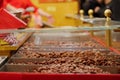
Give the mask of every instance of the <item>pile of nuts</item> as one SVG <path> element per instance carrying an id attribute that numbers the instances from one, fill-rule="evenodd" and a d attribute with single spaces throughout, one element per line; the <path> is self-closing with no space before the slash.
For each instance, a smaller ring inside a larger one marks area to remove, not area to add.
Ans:
<path id="1" fill-rule="evenodd" d="M 116 66 L 120 65 L 120 62 L 118 62 L 114 60 L 111 58 L 112 59 L 108 58 L 108 59 L 105 57 L 101 57 L 91 59 L 93 58 L 89 57 L 91 58 L 83 57 L 76 57 L 78 58 L 74 57 L 70 58 L 72 57 L 65 57 L 63 58 L 51 58 L 38 61 L 39 59 L 36 61 L 37 60 L 31 61 L 17 62 L 18 61 L 12 62 L 10 62 L 10 64 L 14 64 L 27 65 L 41 65 L 45 64 L 43 65 L 56 64 L 60 64 L 64 63 L 71 64 L 69 63 L 74 64 L 78 64 L 79 66 L 79 64 L 83 65 L 94 66 Z"/>
<path id="2" fill-rule="evenodd" d="M 102 48 L 104 47 L 100 45 L 95 41 L 91 39 L 87 40 L 84 41 L 84 40 L 77 42 L 79 41 L 61 41 L 49 40 L 41 41 L 39 45 L 41 46 L 38 48 L 43 47 L 45 48 L 45 46 L 49 46 L 49 48 Z M 29 49 L 30 47 L 33 48 L 37 46 L 34 44 L 34 39 L 30 38 L 30 40 L 29 40 L 23 45 L 22 49 Z"/>
<path id="3" fill-rule="evenodd" d="M 114 57 L 109 55 L 112 55 L 112 53 L 110 52 L 99 51 L 98 49 L 94 50 L 90 49 L 84 50 L 66 51 L 62 51 L 40 52 L 39 50 L 42 46 L 46 46 L 45 45 L 51 48 L 54 48 L 59 47 L 60 49 L 63 48 L 69 48 L 69 46 L 72 46 L 72 48 L 85 48 L 83 47 L 92 48 L 99 48 L 103 47 L 101 46 L 97 43 L 96 42 L 91 40 L 91 41 L 78 42 L 62 41 L 43 41 L 41 45 L 36 47 L 36 46 L 32 40 L 30 40 L 27 42 L 22 46 L 14 57 L 17 57 L 25 59 L 27 60 L 23 61 L 11 61 L 7 64 L 16 65 L 29 65 L 33 66 L 36 65 L 36 68 L 27 70 L 30 72 L 41 73 L 56 73 L 54 74 L 61 73 L 67 73 L 88 74 L 110 74 L 110 72 L 104 71 L 100 68 L 97 66 L 119 66 L 120 64 L 120 62 L 118 61 L 120 58 L 120 56 L 114 55 Z M 33 61 L 29 61 L 29 59 L 36 59 Z M 33 48 L 37 48 L 38 50 L 33 50 Z M 39 60 L 39 59 L 43 58 L 43 60 Z M 54 46 L 55 47 L 50 47 L 50 46 Z"/>
<path id="4" fill-rule="evenodd" d="M 87 47 L 96 47 L 94 48 L 101 46 L 94 41 L 92 40 L 89 41 L 82 41 L 78 42 L 70 41 L 45 41 L 41 44 L 46 45 L 62 45 L 60 46 L 70 45 L 74 46 L 75 45 L 80 47 L 84 47 L 82 46 Z"/>
<path id="5" fill-rule="evenodd" d="M 43 52 L 32 50 L 24 50 L 26 51 L 19 50 L 16 56 L 18 55 L 18 57 L 27 58 L 52 58 L 67 57 L 89 57 L 87 56 L 92 57 L 92 59 L 96 57 L 96 56 L 99 57 L 99 56 L 103 57 L 103 55 L 107 55 L 112 54 L 112 52 L 108 52 L 106 53 L 105 51 L 103 52 L 97 50 L 93 50 L 89 49 L 91 50 L 86 50 L 72 51 L 55 51 L 47 52 Z"/>
<path id="6" fill-rule="evenodd" d="M 32 71 L 33 72 L 38 73 L 42 73 L 49 74 L 47 73 L 52 74 L 56 74 L 63 73 L 61 74 L 66 73 L 72 74 L 70 73 L 79 74 L 111 74 L 108 72 L 106 72 L 101 69 L 97 67 L 91 66 L 79 65 L 70 63 L 70 64 L 65 63 L 63 64 L 55 64 L 46 66 L 42 66 L 37 68 Z"/>

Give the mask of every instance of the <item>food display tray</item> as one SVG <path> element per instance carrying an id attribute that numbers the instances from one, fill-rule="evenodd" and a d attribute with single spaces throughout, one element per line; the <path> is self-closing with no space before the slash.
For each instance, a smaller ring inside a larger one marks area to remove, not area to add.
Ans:
<path id="1" fill-rule="evenodd" d="M 2 71 L 7 72 L 23 72 L 32 73 L 36 73 L 31 71 L 37 68 L 38 67 L 48 66 L 46 65 L 4 65 L 0 70 L 0 72 L 4 72 Z M 110 72 L 110 74 L 120 74 L 120 66 L 96 66 L 98 67 L 104 71 Z M 73 74 L 74 76 L 74 73 L 61 73 L 62 74 Z M 54 74 L 56 73 L 51 73 Z M 78 74 L 80 74 L 79 72 Z M 47 74 L 47 73 L 46 72 L 46 74 Z M 49 74 L 49 73 L 48 72 L 48 74 Z M 93 74 L 94 74 L 94 73 L 93 72 Z M 59 73 L 59 74 L 60 74 L 60 73 Z"/>

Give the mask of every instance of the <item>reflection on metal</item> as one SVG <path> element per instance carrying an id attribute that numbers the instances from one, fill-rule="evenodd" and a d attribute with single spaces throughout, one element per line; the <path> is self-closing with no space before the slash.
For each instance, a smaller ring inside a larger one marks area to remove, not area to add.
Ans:
<path id="1" fill-rule="evenodd" d="M 111 34 L 111 30 L 106 30 L 106 36 L 105 34 L 106 38 L 106 42 L 107 46 L 108 47 L 112 46 L 112 41 Z"/>
<path id="2" fill-rule="evenodd" d="M 106 15 L 106 20 L 107 22 L 111 21 L 111 18 L 110 17 L 112 13 L 110 9 L 106 9 L 104 13 L 105 17 Z"/>
<path id="3" fill-rule="evenodd" d="M 93 22 L 93 15 L 94 11 L 91 9 L 88 11 L 89 17 L 91 20 L 90 22 Z M 90 32 L 92 37 L 93 35 L 94 37 L 94 31 L 92 30 Z M 92 25 L 91 27 L 93 27 Z"/>
<path id="4" fill-rule="evenodd" d="M 79 14 L 80 12 L 80 21 L 81 19 L 80 23 L 81 27 L 83 25 L 84 17 L 84 10 L 80 10 Z"/>
<path id="5" fill-rule="evenodd" d="M 112 45 L 111 30 L 109 29 L 107 30 L 106 31 L 106 36 L 105 34 L 106 40 L 107 47 L 111 47 Z M 111 13 L 112 13 L 110 9 L 106 9 L 108 10 L 105 10 L 104 14 L 106 17 L 106 21 L 105 26 L 108 27 L 109 27 L 111 20 L 110 15 L 111 17 Z"/>
<path id="6" fill-rule="evenodd" d="M 91 8 L 88 12 L 90 19 L 93 19 L 93 13 L 94 13 L 92 9 Z"/>

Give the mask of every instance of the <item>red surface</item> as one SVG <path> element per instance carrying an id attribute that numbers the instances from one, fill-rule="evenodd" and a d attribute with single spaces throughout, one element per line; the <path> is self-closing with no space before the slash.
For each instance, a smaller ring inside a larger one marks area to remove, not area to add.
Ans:
<path id="1" fill-rule="evenodd" d="M 23 80 L 118 80 L 120 77 L 120 75 L 44 75 L 40 74 L 42 75 L 38 74 L 24 74 L 23 76 Z"/>
<path id="2" fill-rule="evenodd" d="M 111 50 L 116 53 L 119 54 L 120 54 L 120 51 L 112 47 L 110 47 L 110 51 Z"/>
<path id="3" fill-rule="evenodd" d="M 3 5 L 3 0 L 0 0 L 0 9 Z"/>
<path id="4" fill-rule="evenodd" d="M 22 74 L 20 73 L 0 73 L 0 80 L 22 80 Z"/>
<path id="5" fill-rule="evenodd" d="M 29 7 L 34 7 L 36 12 L 38 8 L 38 7 L 34 5 L 31 1 L 32 0 L 6 0 L 6 2 L 13 6 L 17 8 L 24 8 L 25 9 Z"/>
<path id="6" fill-rule="evenodd" d="M 120 79 L 120 75 L 115 74 L 117 75 L 86 75 L 82 74 L 84 75 L 80 74 L 82 75 L 68 74 L 63 74 L 65 75 L 61 74 L 37 74 L 23 73 L 2 73 L 1 71 L 0 76 L 0 80 L 119 80 Z"/>
<path id="7" fill-rule="evenodd" d="M 105 43 L 102 41 L 100 41 L 102 40 L 96 37 L 92 37 L 92 38 L 103 46 L 106 47 Z"/>
<path id="8" fill-rule="evenodd" d="M 11 29 L 24 28 L 26 25 L 26 23 L 25 23 L 21 20 L 16 17 L 8 12 L 8 11 L 4 9 L 0 9 L 0 29 Z"/>
<path id="9" fill-rule="evenodd" d="M 100 38 L 96 37 L 92 37 L 93 39 L 103 46 L 106 47 L 106 45 Z M 109 48 L 109 49 L 114 52 L 118 54 L 120 54 L 120 51 L 112 47 Z"/>

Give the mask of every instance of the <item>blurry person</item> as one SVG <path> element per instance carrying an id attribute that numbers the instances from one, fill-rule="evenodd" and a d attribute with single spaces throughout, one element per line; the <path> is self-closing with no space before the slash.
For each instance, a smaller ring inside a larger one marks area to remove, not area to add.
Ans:
<path id="1" fill-rule="evenodd" d="M 86 1 L 87 0 L 78 0 L 79 10 L 84 8 L 83 7 L 83 6 Z"/>
<path id="2" fill-rule="evenodd" d="M 0 41 L 4 41 L 8 43 L 9 44 L 14 44 L 18 43 L 18 41 L 15 36 L 11 33 L 1 33 L 0 36 Z M 3 5 L 4 0 L 0 0 L 0 14 L 3 7 L 4 9 L 4 3 Z M 0 45 L 2 44 L 1 42 Z M 9 26 L 8 25 L 8 27 L 9 27 Z"/>
<path id="3" fill-rule="evenodd" d="M 104 12 L 106 9 L 110 9 L 112 11 L 112 15 L 111 16 L 112 20 L 115 20 L 120 21 L 120 9 L 119 11 L 120 5 L 120 0 L 104 0 L 104 4 L 105 4 L 104 8 L 99 9 L 99 13 L 97 14 L 100 14 L 103 18 L 104 16 Z"/>
<path id="4" fill-rule="evenodd" d="M 27 8 L 32 7 L 34 7 L 34 13 L 36 13 L 31 15 L 34 17 L 34 21 L 37 27 L 39 27 L 43 26 L 41 16 L 45 16 L 48 20 L 49 21 L 47 22 L 52 24 L 54 21 L 53 17 L 51 17 L 53 16 L 45 12 L 41 9 L 39 9 L 30 1 L 32 0 L 7 0 L 9 4 L 10 5 L 18 9 L 24 10 L 22 11 L 25 12 Z M 39 15 L 38 16 L 38 14 L 39 14 Z M 39 18 L 38 19 L 38 17 L 39 17 Z"/>
<path id="5" fill-rule="evenodd" d="M 4 8 L 9 11 L 16 11 L 17 9 L 11 5 L 9 4 L 10 0 L 3 0 L 2 7 L 3 8 Z"/>
<path id="6" fill-rule="evenodd" d="M 111 18 L 114 20 L 120 21 L 120 9 L 119 11 L 120 7 L 120 0 L 105 0 L 106 8 L 107 8 L 111 9 L 112 13 Z"/>
<path id="7" fill-rule="evenodd" d="M 105 7 L 104 5 L 104 7 L 100 9 L 100 8 L 96 10 L 97 14 L 101 16 L 99 17 L 104 17 L 104 12 L 106 9 L 110 9 L 110 8 L 112 5 L 112 0 L 104 0 Z"/>
<path id="8" fill-rule="evenodd" d="M 112 2 L 112 0 L 104 0 L 104 2 L 106 5 L 106 6 L 111 4 Z"/>
<path id="9" fill-rule="evenodd" d="M 102 17 L 102 14 L 100 14 L 101 12 L 99 11 L 105 7 L 104 0 L 96 0 L 98 5 L 94 8 L 94 13 L 95 17 Z"/>
<path id="10" fill-rule="evenodd" d="M 95 13 L 95 10 L 97 13 L 97 8 L 98 10 L 101 6 L 102 2 L 102 0 L 86 0 L 84 4 L 83 3 L 83 8 L 85 12 L 85 15 L 89 15 L 88 14 L 89 9 L 93 9 Z M 98 15 L 94 14 L 95 17 L 98 17 Z"/>

